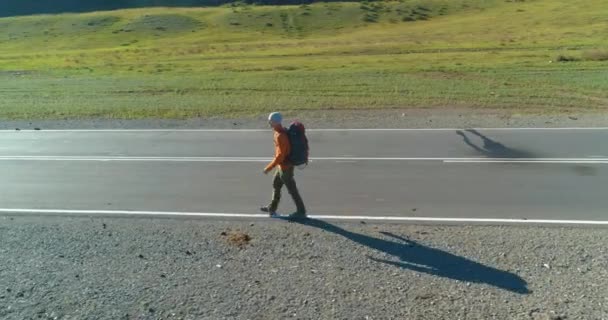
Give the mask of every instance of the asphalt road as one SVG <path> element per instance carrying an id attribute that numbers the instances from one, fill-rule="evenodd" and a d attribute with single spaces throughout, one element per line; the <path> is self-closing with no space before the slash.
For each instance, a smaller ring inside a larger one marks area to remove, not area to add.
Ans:
<path id="1" fill-rule="evenodd" d="M 608 220 L 606 187 L 608 180 L 608 129 L 584 130 L 561 129 L 549 130 L 489 130 L 321 130 L 308 132 L 313 160 L 307 169 L 297 171 L 297 180 L 311 214 L 323 215 L 530 219 Z M 0 199 L 4 212 L 14 209 L 87 210 L 122 210 L 223 213 L 258 213 L 257 208 L 268 201 L 271 190 L 271 178 L 260 171 L 273 153 L 272 131 L 0 131 Z M 281 211 L 290 212 L 294 206 L 286 193 Z"/>

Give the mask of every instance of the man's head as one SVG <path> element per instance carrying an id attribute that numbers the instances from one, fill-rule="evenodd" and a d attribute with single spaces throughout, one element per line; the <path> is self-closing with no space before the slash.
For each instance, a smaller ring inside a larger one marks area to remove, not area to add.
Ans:
<path id="1" fill-rule="evenodd" d="M 281 114 L 278 112 L 274 112 L 270 114 L 268 118 L 269 125 L 273 128 L 278 128 L 282 127 L 282 122 L 283 118 Z"/>

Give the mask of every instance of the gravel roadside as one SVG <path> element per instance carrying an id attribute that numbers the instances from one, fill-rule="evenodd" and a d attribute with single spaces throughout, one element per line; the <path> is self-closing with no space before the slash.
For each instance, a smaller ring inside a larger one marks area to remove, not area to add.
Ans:
<path id="1" fill-rule="evenodd" d="M 309 128 L 457 128 L 536 127 L 608 127 L 608 114 L 604 113 L 532 114 L 514 114 L 501 110 L 476 110 L 451 108 L 439 109 L 416 109 L 325 111 L 291 113 L 285 112 L 286 119 L 301 119 Z M 215 118 L 205 119 L 199 118 L 182 120 L 164 119 L 122 120 L 115 119 L 63 120 L 42 120 L 0 121 L 0 129 L 10 130 L 19 129 L 115 129 L 195 129 L 199 128 L 222 129 L 248 129 L 267 128 L 266 115 L 261 115 L 256 118 L 225 119 Z"/>
<path id="2" fill-rule="evenodd" d="M 455 226 L 317 222 L 302 224 L 273 220 L 264 221 L 59 217 L 6 216 L 0 219 L 0 319 L 342 319 L 608 319 L 608 230 L 600 228 L 523 227 L 503 226 Z"/>

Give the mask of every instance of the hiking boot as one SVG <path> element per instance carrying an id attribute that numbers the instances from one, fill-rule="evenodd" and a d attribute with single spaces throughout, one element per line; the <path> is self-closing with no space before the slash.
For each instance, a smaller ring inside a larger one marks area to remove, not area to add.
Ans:
<path id="1" fill-rule="evenodd" d="M 270 210 L 270 207 L 266 206 L 262 207 L 259 209 L 263 212 L 268 213 L 268 214 L 270 217 L 274 217 L 278 215 L 275 211 Z"/>

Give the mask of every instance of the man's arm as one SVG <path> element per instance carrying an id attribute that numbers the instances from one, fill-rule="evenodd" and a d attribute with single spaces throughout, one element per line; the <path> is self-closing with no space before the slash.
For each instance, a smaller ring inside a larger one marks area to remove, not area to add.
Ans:
<path id="1" fill-rule="evenodd" d="M 288 155 L 289 151 L 289 142 L 288 138 L 286 134 L 280 134 L 277 139 L 278 139 L 278 147 L 275 153 L 275 156 L 273 160 L 264 170 L 265 173 L 267 173 L 273 169 L 278 165 L 283 163 Z"/>

